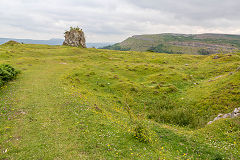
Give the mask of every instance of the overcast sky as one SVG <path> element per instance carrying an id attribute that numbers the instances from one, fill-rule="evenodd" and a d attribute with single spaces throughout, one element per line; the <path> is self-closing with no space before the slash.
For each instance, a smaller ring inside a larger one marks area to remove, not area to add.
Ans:
<path id="1" fill-rule="evenodd" d="M 47 39 L 54 38 L 63 38 L 63 33 L 71 26 L 78 26 L 84 30 L 88 42 L 118 42 L 123 40 L 130 36 L 138 34 L 173 33 L 221 33 L 240 34 L 240 0 L 0 0 L 0 37 L 15 38 Z"/>

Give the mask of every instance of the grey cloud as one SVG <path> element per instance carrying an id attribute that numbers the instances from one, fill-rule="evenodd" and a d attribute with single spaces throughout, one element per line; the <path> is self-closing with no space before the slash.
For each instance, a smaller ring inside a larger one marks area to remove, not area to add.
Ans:
<path id="1" fill-rule="evenodd" d="M 86 33 L 88 40 L 93 42 L 110 41 L 120 41 L 134 34 L 154 33 L 171 32 L 191 33 L 208 32 L 228 32 L 239 34 L 240 32 L 239 27 L 240 23 L 238 19 L 240 13 L 238 10 L 240 3 L 236 0 L 210 0 L 206 1 L 200 0 L 118 0 L 34 0 L 1 0 L 0 13 L 0 35 L 18 38 L 35 38 L 39 39 L 58 38 L 62 38 L 64 30 L 68 29 L 69 26 L 79 26 L 83 28 Z"/>
<path id="2" fill-rule="evenodd" d="M 200 24 L 202 21 L 216 19 L 222 19 L 224 18 L 234 20 L 238 19 L 240 15 L 239 9 L 240 5 L 240 1 L 234 0 L 206 0 L 208 1 L 202 0 L 180 0 L 182 1 L 176 0 L 125 0 L 142 8 L 147 8 L 160 11 L 171 14 L 174 14 L 176 18 L 185 19 L 189 19 L 193 21 L 199 21 Z"/>

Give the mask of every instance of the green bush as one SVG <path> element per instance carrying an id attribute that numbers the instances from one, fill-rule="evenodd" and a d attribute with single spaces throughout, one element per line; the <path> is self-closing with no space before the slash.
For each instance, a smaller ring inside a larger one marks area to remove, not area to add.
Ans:
<path id="1" fill-rule="evenodd" d="M 132 49 L 130 48 L 125 48 L 121 47 L 118 43 L 116 44 L 107 46 L 100 48 L 103 49 L 115 50 L 124 51 L 128 51 Z"/>
<path id="2" fill-rule="evenodd" d="M 171 50 L 169 50 L 169 48 L 163 44 L 159 44 L 159 45 L 155 47 L 151 47 L 146 51 L 160 53 L 164 53 L 173 54 L 173 51 Z"/>
<path id="3" fill-rule="evenodd" d="M 14 70 L 16 69 L 11 66 L 7 64 L 3 64 L 1 65 L 0 66 L 0 86 L 1 86 L 5 83 L 15 78 L 16 76 L 19 72 L 20 71 Z"/>
<path id="4" fill-rule="evenodd" d="M 206 49 L 201 49 L 197 52 L 201 55 L 208 55 L 212 53 L 208 50 Z"/>

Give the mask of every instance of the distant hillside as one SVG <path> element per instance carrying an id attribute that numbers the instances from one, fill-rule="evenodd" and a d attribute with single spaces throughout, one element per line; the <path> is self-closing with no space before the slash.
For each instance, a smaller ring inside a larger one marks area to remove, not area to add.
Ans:
<path id="1" fill-rule="evenodd" d="M 180 34 L 167 33 L 163 34 L 141 35 L 136 35 L 129 38 L 120 43 L 105 47 L 103 49 L 119 50 L 126 51 L 130 50 L 133 51 L 149 51 L 162 53 L 179 54 L 198 54 L 205 55 L 217 53 L 221 52 L 224 53 L 235 52 L 240 49 L 240 35 L 216 34 Z"/>
<path id="2" fill-rule="evenodd" d="M 64 40 L 62 39 L 56 39 L 44 40 L 40 40 L 26 39 L 22 39 L 6 38 L 0 38 L 0 44 L 2 44 L 8 42 L 9 40 L 13 40 L 19 42 L 19 43 L 30 44 L 40 44 L 55 45 L 60 45 L 62 44 Z"/>
<path id="3" fill-rule="evenodd" d="M 0 45 L 5 43 L 11 40 L 18 41 L 16 42 L 27 44 L 39 44 L 54 45 L 62 45 L 64 40 L 65 39 L 57 39 L 43 40 L 39 40 L 27 39 L 23 39 L 7 38 L 0 38 Z M 90 48 L 99 48 L 114 44 L 115 43 L 108 42 L 110 43 L 87 43 L 87 47 Z"/>

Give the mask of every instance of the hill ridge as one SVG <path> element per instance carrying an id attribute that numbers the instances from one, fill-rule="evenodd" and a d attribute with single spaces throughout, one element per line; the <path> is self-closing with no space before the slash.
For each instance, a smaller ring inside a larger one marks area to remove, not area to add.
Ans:
<path id="1" fill-rule="evenodd" d="M 205 55 L 219 53 L 219 52 L 226 53 L 230 53 L 238 51 L 240 48 L 240 35 L 228 34 L 209 33 L 199 34 L 190 34 L 168 33 L 163 33 L 161 34 L 153 34 L 135 35 L 128 38 L 122 42 L 109 46 L 102 48 L 104 49 L 121 50 L 125 51 L 129 50 L 134 51 L 149 51 L 161 53 L 180 54 L 193 54 L 197 55 L 198 54 Z"/>

